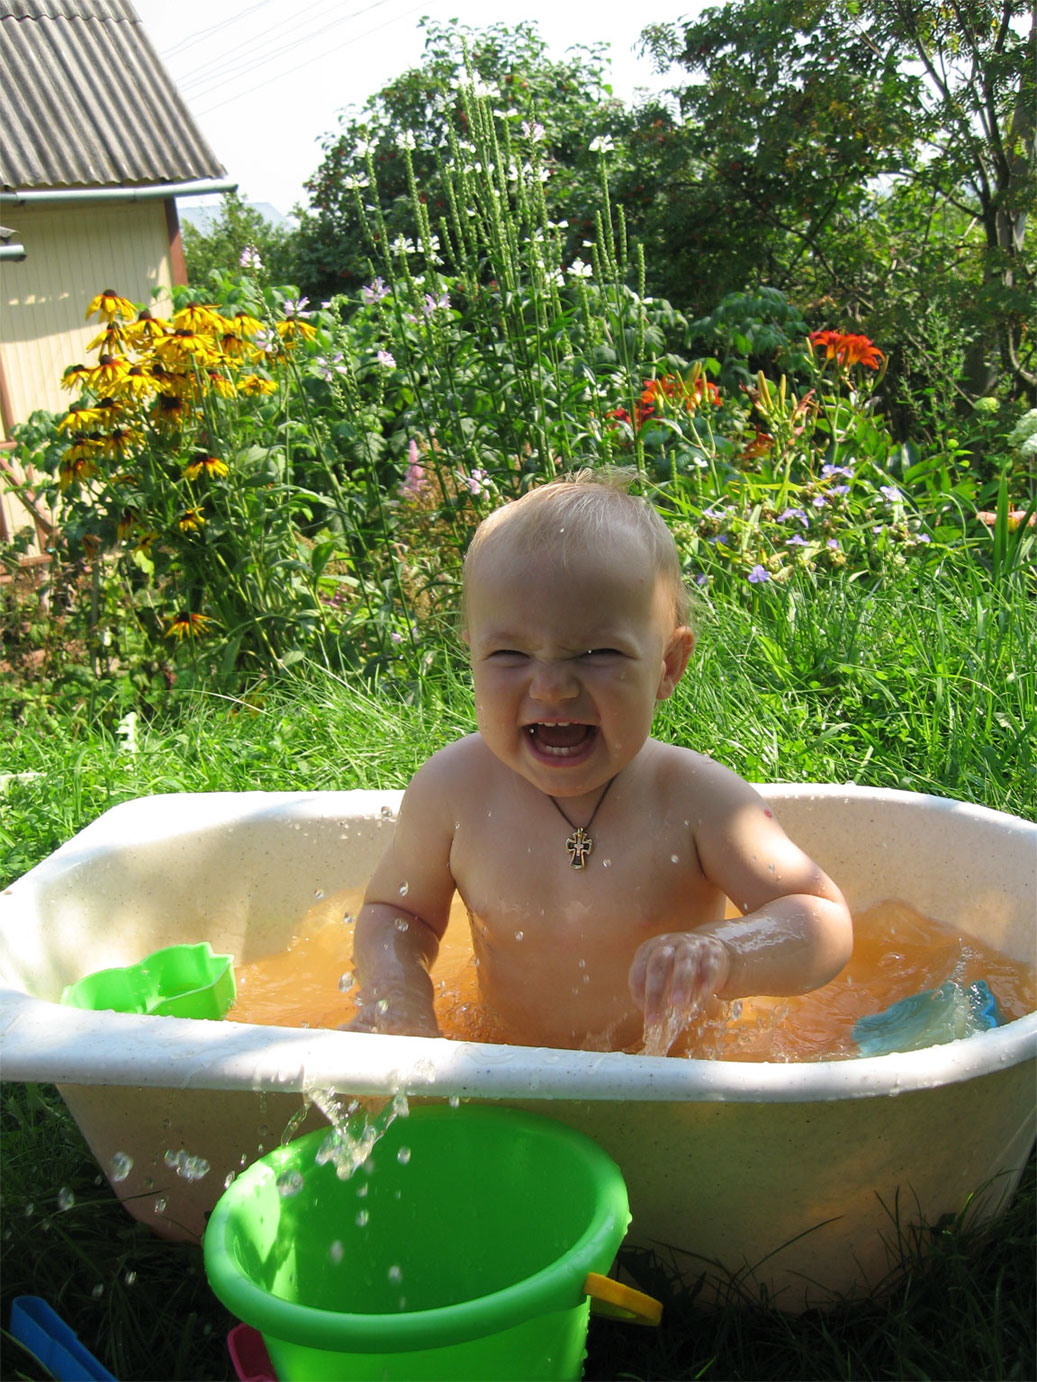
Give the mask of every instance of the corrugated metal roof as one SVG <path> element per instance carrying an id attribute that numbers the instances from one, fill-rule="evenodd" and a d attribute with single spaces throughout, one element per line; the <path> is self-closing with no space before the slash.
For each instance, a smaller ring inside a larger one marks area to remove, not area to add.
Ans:
<path id="1" fill-rule="evenodd" d="M 150 43 L 131 2 L 119 0 L 0 0 L 0 184 L 5 190 L 141 185 L 226 176 L 226 171 L 202 135 Z"/>

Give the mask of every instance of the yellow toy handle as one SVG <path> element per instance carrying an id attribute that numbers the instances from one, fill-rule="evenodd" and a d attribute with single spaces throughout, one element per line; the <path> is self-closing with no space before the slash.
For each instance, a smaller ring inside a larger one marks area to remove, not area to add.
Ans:
<path id="1" fill-rule="evenodd" d="M 662 1314 L 662 1304 L 655 1298 L 626 1286 L 606 1276 L 591 1271 L 586 1277 L 583 1288 L 586 1295 L 590 1297 L 591 1309 L 593 1314 L 646 1326 L 659 1326 Z"/>

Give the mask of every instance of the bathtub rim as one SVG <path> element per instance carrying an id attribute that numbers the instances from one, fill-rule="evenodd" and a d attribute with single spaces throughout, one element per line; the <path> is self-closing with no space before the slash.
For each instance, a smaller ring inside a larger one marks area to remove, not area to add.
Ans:
<path id="1" fill-rule="evenodd" d="M 359 1094 L 405 1093 L 465 1097 L 644 1101 L 811 1102 L 896 1095 L 969 1080 L 1037 1057 L 1037 1011 L 991 1031 L 918 1051 L 834 1061 L 792 1062 L 709 1061 L 460 1042 L 439 1038 L 398 1037 L 77 1010 L 30 995 L 0 976 L 0 1079 L 66 1084 L 295 1092 L 329 1086 Z M 395 815 L 403 792 L 397 789 L 357 789 L 340 791 L 162 793 L 131 799 L 107 810 L 0 894 L 0 917 L 49 872 L 71 868 L 81 856 L 116 840 L 125 844 L 124 815 L 135 811 L 134 838 L 148 839 L 172 801 L 222 813 L 243 807 L 302 810 L 319 803 L 350 807 L 350 815 L 369 819 Z M 1037 824 L 976 804 L 929 794 L 851 784 L 756 784 L 763 796 L 841 800 L 848 795 L 942 812 L 951 811 L 1032 836 L 1037 859 Z M 196 813 L 186 828 L 198 828 Z"/>

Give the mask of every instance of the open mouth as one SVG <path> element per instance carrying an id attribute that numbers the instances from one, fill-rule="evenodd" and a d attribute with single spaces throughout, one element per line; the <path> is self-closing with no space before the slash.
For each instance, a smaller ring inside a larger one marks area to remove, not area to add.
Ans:
<path id="1" fill-rule="evenodd" d="M 525 732 L 535 753 L 539 756 L 556 760 L 569 760 L 581 757 L 590 750 L 598 734 L 597 726 L 575 722 L 555 722 L 551 723 L 535 723 L 525 726 Z"/>

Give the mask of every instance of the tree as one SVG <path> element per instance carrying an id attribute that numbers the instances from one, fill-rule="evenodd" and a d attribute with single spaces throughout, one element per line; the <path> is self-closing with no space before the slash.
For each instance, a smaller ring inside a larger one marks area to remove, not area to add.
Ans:
<path id="1" fill-rule="evenodd" d="M 415 193 L 427 207 L 433 231 L 447 211 L 442 173 L 450 132 L 464 139 L 467 119 L 460 90 L 470 73 L 477 92 L 491 91 L 517 131 L 539 129 L 549 152 L 547 197 L 555 217 L 566 222 L 572 250 L 595 232 L 593 222 L 585 220 L 586 210 L 595 201 L 599 162 L 591 147 L 596 137 L 606 136 L 621 145 L 630 120 L 621 102 L 612 98 L 605 76 L 605 44 L 573 49 L 563 60 L 551 60 L 534 24 L 494 25 L 483 31 L 423 19 L 427 34 L 422 65 L 401 75 L 342 121 L 341 131 L 324 140 L 324 159 L 306 186 L 312 204 L 299 229 L 300 275 L 305 291 L 317 297 L 356 292 L 371 276 L 372 247 L 366 238 L 364 200 L 370 200 L 367 158 L 374 160 L 380 209 L 389 237 L 413 235 L 410 200 Z M 406 139 L 416 184 L 412 188 L 402 147 Z"/>
<path id="2" fill-rule="evenodd" d="M 766 281 L 814 302 L 838 301 L 865 322 L 908 282 L 899 328 L 907 336 L 913 308 L 935 296 L 958 312 L 956 325 L 978 354 L 1001 366 L 1017 389 L 1034 385 L 1033 343 L 1025 328 L 1035 269 L 1027 253 L 1027 225 L 1034 194 L 1034 15 L 1029 0 L 731 0 L 687 25 L 654 25 L 642 37 L 660 63 L 678 62 L 695 78 L 677 90 L 684 122 L 684 159 L 675 172 L 671 200 L 682 202 L 697 233 L 727 226 L 729 259 L 729 289 Z M 919 255 L 930 266 L 931 286 L 903 270 Z M 693 247 L 698 257 L 720 261 L 724 247 L 719 240 Z M 713 217 L 691 219 L 701 205 L 713 207 Z M 969 376 L 974 389 L 983 383 L 974 364 Z"/>
<path id="3" fill-rule="evenodd" d="M 189 282 L 200 290 L 206 286 L 213 271 L 223 274 L 234 273 L 245 267 L 264 271 L 268 281 L 279 284 L 295 283 L 296 279 L 295 230 L 287 227 L 271 225 L 260 212 L 246 204 L 236 192 L 223 195 L 217 217 L 209 230 L 204 231 L 186 222 L 182 229 L 185 258 Z"/>

